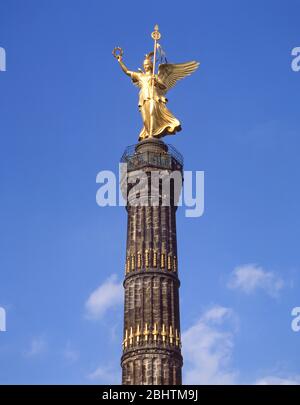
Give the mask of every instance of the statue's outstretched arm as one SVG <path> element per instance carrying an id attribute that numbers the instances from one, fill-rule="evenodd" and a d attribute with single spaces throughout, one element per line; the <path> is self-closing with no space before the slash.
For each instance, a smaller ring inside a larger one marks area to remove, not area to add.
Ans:
<path id="1" fill-rule="evenodd" d="M 121 55 L 117 55 L 117 57 L 116 57 L 118 61 L 121 68 L 126 75 L 131 76 L 133 72 L 129 70 L 123 62 L 122 60 L 122 56 Z"/>

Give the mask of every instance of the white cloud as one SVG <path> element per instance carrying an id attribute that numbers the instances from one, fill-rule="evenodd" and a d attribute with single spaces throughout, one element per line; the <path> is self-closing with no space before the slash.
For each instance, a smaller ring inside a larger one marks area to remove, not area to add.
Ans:
<path id="1" fill-rule="evenodd" d="M 98 383 L 107 384 L 112 384 L 116 385 L 121 383 L 121 377 L 120 370 L 116 371 L 113 367 L 109 366 L 99 366 L 99 367 L 89 374 L 88 374 L 87 378 L 92 381 L 94 381 Z"/>
<path id="2" fill-rule="evenodd" d="M 234 369 L 231 365 L 232 363 L 234 347 L 234 339 L 238 324 L 237 316 L 232 309 L 217 305 L 204 312 L 199 320 L 182 334 L 183 348 L 183 353 L 185 365 L 184 370 L 184 384 L 241 384 L 241 370 Z M 264 377 L 257 378 L 252 384 L 261 385 L 300 385 L 300 375 L 292 375 L 273 373 Z"/>
<path id="3" fill-rule="evenodd" d="M 105 313 L 109 309 L 117 306 L 123 302 L 123 288 L 122 283 L 117 281 L 117 275 L 113 275 L 110 277 L 94 291 L 90 295 L 85 304 L 87 318 L 92 319 L 100 319 Z"/>
<path id="4" fill-rule="evenodd" d="M 232 273 L 229 281 L 227 285 L 229 288 L 234 289 L 240 290 L 246 294 L 250 294 L 259 289 L 266 291 L 270 296 L 274 297 L 278 296 L 280 290 L 284 287 L 284 283 L 282 279 L 277 276 L 272 272 L 266 271 L 261 267 L 254 264 L 246 264 L 235 268 Z"/>
<path id="5" fill-rule="evenodd" d="M 264 377 L 256 381 L 255 385 L 300 385 L 300 375 L 296 376 L 282 377 L 274 376 L 270 376 Z"/>
<path id="6" fill-rule="evenodd" d="M 26 357 L 34 357 L 39 355 L 45 352 L 47 348 L 47 344 L 46 340 L 42 337 L 36 337 L 32 339 L 29 349 L 25 350 L 24 355 Z"/>
<path id="7" fill-rule="evenodd" d="M 0 332 L 5 332 L 6 330 L 6 312 L 4 308 L 0 307 Z"/>
<path id="8" fill-rule="evenodd" d="M 233 325 L 236 321 L 236 317 L 231 309 L 219 306 L 214 306 L 202 315 L 198 322 L 183 333 L 182 337 L 183 343 L 183 353 L 185 362 L 184 379 L 184 384 L 232 384 L 236 383 L 237 377 L 237 373 L 230 368 L 230 364 L 232 356 L 234 341 Z M 230 326 L 229 330 L 224 330 L 229 322 Z"/>

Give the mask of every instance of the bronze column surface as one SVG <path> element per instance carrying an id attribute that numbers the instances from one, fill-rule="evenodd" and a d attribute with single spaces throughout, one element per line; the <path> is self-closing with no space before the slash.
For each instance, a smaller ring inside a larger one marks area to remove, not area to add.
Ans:
<path id="1" fill-rule="evenodd" d="M 147 184 L 139 189 L 140 202 L 148 199 L 149 204 L 132 205 L 129 198 L 132 185 L 130 181 L 140 171 L 149 176 L 155 170 L 163 170 L 171 175 L 175 172 L 182 174 L 182 160 L 178 152 L 170 148 L 162 141 L 152 138 L 141 142 L 125 152 L 122 158 L 122 162 L 127 164 L 127 171 L 123 179 L 123 186 L 127 182 L 127 207 L 128 217 L 126 259 L 124 287 L 125 291 L 123 353 L 121 361 L 122 369 L 122 384 L 178 385 L 182 383 L 181 371 L 182 365 L 180 330 L 179 299 L 179 284 L 177 258 L 176 217 L 176 200 L 178 196 L 171 190 L 170 206 L 162 206 L 162 190 L 154 190 Z M 157 206 L 151 206 L 151 197 L 159 191 L 160 200 Z"/>

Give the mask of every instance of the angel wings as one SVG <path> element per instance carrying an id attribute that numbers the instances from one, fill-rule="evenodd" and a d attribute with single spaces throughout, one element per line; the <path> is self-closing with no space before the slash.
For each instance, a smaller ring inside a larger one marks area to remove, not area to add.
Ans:
<path id="1" fill-rule="evenodd" d="M 159 65 L 158 74 L 158 78 L 164 85 L 166 87 L 165 92 L 167 92 L 170 88 L 174 87 L 177 81 L 182 79 L 192 74 L 199 66 L 199 62 L 193 61 L 190 62 L 174 64 L 170 64 L 168 63 Z"/>

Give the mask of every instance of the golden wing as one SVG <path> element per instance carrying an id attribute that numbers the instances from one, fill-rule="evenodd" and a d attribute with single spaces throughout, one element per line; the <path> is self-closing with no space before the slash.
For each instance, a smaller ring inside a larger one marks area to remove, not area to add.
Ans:
<path id="1" fill-rule="evenodd" d="M 163 64 L 159 65 L 158 77 L 163 83 L 166 87 L 166 92 L 171 88 L 175 86 L 176 82 L 181 79 L 192 74 L 198 67 L 200 63 L 195 61 L 190 62 L 175 64 Z"/>

